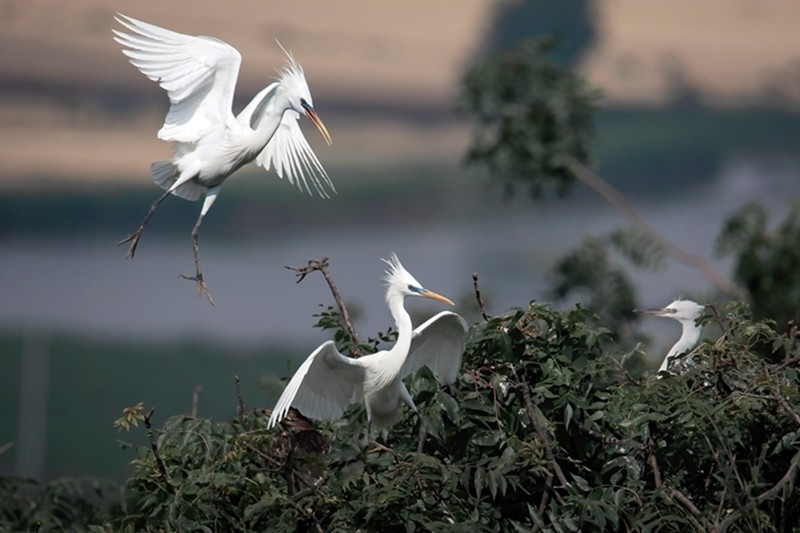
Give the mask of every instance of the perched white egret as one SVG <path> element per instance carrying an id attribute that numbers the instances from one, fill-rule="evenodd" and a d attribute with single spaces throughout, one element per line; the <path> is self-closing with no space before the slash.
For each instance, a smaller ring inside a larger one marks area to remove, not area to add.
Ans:
<path id="1" fill-rule="evenodd" d="M 336 192 L 327 174 L 303 135 L 297 121 L 303 114 L 316 126 L 327 143 L 331 144 L 330 135 L 312 106 L 312 98 L 302 68 L 287 51 L 287 65 L 279 70 L 279 79 L 260 91 L 237 116 L 232 113 L 233 96 L 242 57 L 235 48 L 216 38 L 181 34 L 119 14 L 115 19 L 132 34 L 113 29 L 114 39 L 124 47 L 123 52 L 136 68 L 167 91 L 171 105 L 157 138 L 177 143 L 172 160 L 153 162 L 150 167 L 155 183 L 166 191 L 152 205 L 140 227 L 117 244 L 131 242 L 126 258 L 133 258 L 140 238 L 149 219 L 170 193 L 193 202 L 205 194 L 205 200 L 191 235 L 196 269 L 195 276 L 180 276 L 197 282 L 199 294 L 210 298 L 200 267 L 198 236 L 203 219 L 218 196 L 222 183 L 239 168 L 252 161 L 268 170 L 273 166 L 281 179 L 285 175 L 290 182 L 311 193 L 310 183 L 320 196 L 328 197 L 327 189 Z"/>
<path id="2" fill-rule="evenodd" d="M 400 407 L 403 402 L 416 412 L 416 407 L 402 380 L 424 365 L 429 366 L 442 384 L 450 384 L 456 380 L 461 363 L 468 324 L 458 314 L 447 311 L 437 314 L 412 331 L 412 321 L 404 306 L 405 296 L 419 296 L 454 305 L 449 299 L 426 289 L 402 266 L 394 253 L 390 260 L 383 260 L 389 265 L 385 279 L 387 283 L 386 302 L 395 321 L 398 335 L 396 343 L 391 349 L 356 358 L 346 357 L 337 350 L 333 341 L 327 341 L 317 348 L 301 365 L 290 380 L 272 412 L 269 422 L 269 428 L 281 421 L 292 406 L 311 419 L 330 420 L 340 418 L 351 403 L 364 401 L 369 421 L 379 427 L 388 427 L 399 421 L 401 414 Z"/>
<path id="3" fill-rule="evenodd" d="M 690 300 L 675 300 L 664 308 L 648 309 L 642 311 L 655 316 L 667 317 L 678 321 L 682 327 L 682 333 L 680 338 L 671 348 L 662 362 L 659 368 L 659 372 L 666 370 L 672 358 L 687 352 L 693 348 L 699 339 L 701 332 L 701 328 L 696 322 L 699 317 L 704 313 L 705 306 Z"/>

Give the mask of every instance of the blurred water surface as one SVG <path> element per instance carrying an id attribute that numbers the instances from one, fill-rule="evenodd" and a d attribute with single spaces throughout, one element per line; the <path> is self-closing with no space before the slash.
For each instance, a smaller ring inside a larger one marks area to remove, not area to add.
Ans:
<path id="1" fill-rule="evenodd" d="M 125 261 L 123 249 L 115 246 L 117 236 L 67 239 L 21 239 L 3 241 L 0 268 L 4 294 L 0 302 L 0 329 L 30 327 L 105 337 L 160 339 L 190 338 L 249 344 L 267 341 L 312 344 L 324 336 L 310 327 L 319 304 L 334 303 L 321 275 L 315 273 L 299 284 L 284 265 L 303 266 L 309 259 L 330 258 L 331 273 L 345 300 L 354 306 L 358 328 L 365 337 L 392 324 L 382 300 L 383 258 L 395 250 L 405 265 L 425 286 L 456 299 L 463 313 L 473 308 L 471 273 L 477 272 L 492 313 L 545 297 L 546 273 L 556 259 L 589 234 L 598 234 L 626 222 L 600 199 L 590 196 L 546 203 L 502 202 L 489 192 L 485 201 L 467 207 L 459 216 L 428 220 L 423 224 L 412 220 L 380 221 L 374 225 L 333 225 L 283 230 L 256 240 L 240 240 L 227 244 L 216 239 L 200 242 L 205 276 L 217 306 L 197 298 L 193 284 L 178 278 L 178 274 L 193 272 L 188 220 L 185 238 L 161 240 L 156 230 L 145 234 L 134 261 Z M 711 185 L 658 201 L 637 202 L 637 207 L 648 222 L 684 248 L 713 258 L 714 241 L 726 216 L 747 201 L 762 201 L 774 214 L 774 221 L 781 219 L 791 198 L 800 194 L 800 182 L 786 166 L 763 167 L 745 159 L 730 162 Z M 710 292 L 710 287 L 697 271 L 673 263 L 658 273 L 636 273 L 644 305 L 664 304 L 679 294 Z M 438 306 L 416 301 L 409 305 L 423 315 L 438 312 Z M 727 273 L 730 264 L 714 258 L 718 267 Z"/>

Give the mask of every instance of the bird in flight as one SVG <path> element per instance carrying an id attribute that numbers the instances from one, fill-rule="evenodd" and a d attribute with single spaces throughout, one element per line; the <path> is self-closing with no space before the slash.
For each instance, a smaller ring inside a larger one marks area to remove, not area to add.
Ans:
<path id="1" fill-rule="evenodd" d="M 665 357 L 659 368 L 659 372 L 666 371 L 672 358 L 687 352 L 693 348 L 699 339 L 701 332 L 701 326 L 697 325 L 696 320 L 702 316 L 705 306 L 690 300 L 676 300 L 665 307 L 652 309 L 644 309 L 643 312 L 656 316 L 667 317 L 677 321 L 682 325 L 682 334 L 678 341 L 674 344 Z"/>
<path id="2" fill-rule="evenodd" d="M 330 179 L 302 133 L 298 120 L 304 115 L 316 126 L 328 145 L 333 141 L 315 110 L 303 70 L 291 54 L 285 51 L 288 63 L 280 70 L 278 79 L 260 91 L 238 115 L 233 115 L 232 104 L 242 56 L 234 47 L 214 37 L 185 35 L 119 14 L 114 19 L 131 33 L 113 29 L 114 39 L 123 46 L 123 52 L 136 68 L 167 91 L 171 105 L 157 138 L 175 143 L 175 151 L 171 160 L 153 162 L 150 167 L 154 182 L 165 191 L 152 205 L 138 229 L 117 243 L 131 243 L 126 258 L 132 259 L 146 225 L 153 214 L 170 194 L 192 201 L 204 196 L 204 201 L 191 235 L 196 271 L 194 276 L 180 276 L 196 282 L 199 297 L 205 296 L 213 303 L 201 271 L 198 238 L 202 221 L 218 196 L 222 183 L 238 169 L 252 161 L 268 170 L 274 166 L 277 175 L 311 194 L 313 189 L 323 198 L 336 191 Z"/>
<path id="3" fill-rule="evenodd" d="M 422 297 L 453 305 L 452 301 L 423 287 L 401 264 L 395 254 L 387 262 L 385 299 L 397 327 L 397 340 L 392 348 L 358 358 L 347 357 L 338 351 L 333 341 L 324 342 L 302 363 L 288 383 L 271 414 L 267 427 L 273 427 L 282 420 L 292 406 L 308 418 L 320 420 L 333 420 L 341 417 L 350 404 L 360 402 L 365 404 L 368 420 L 379 427 L 388 427 L 399 421 L 402 414 L 400 408 L 403 403 L 416 412 L 415 404 L 402 380 L 423 366 L 428 366 L 442 384 L 452 384 L 458 376 L 465 344 L 467 325 L 462 317 L 450 311 L 442 311 L 413 330 L 411 319 L 404 307 L 405 297 Z"/>

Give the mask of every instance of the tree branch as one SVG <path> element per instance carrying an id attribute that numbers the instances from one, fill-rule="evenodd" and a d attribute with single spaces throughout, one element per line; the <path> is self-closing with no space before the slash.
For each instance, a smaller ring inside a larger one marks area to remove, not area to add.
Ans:
<path id="1" fill-rule="evenodd" d="M 156 461 L 157 467 L 161 477 L 170 493 L 176 495 L 177 491 L 171 480 L 163 460 L 158 449 L 157 443 L 153 433 L 152 427 L 150 421 L 151 416 L 154 414 L 155 409 L 151 409 L 144 418 L 145 431 L 151 446 Z"/>
<path id="2" fill-rule="evenodd" d="M 478 282 L 478 276 L 477 272 L 472 274 L 474 290 L 479 309 L 482 316 L 485 321 L 489 321 L 489 317 L 486 312 L 484 302 L 482 298 Z"/>
<path id="3" fill-rule="evenodd" d="M 308 274 L 314 271 L 320 271 L 323 275 L 330 289 L 345 324 L 346 329 L 354 345 L 351 351 L 353 356 L 358 356 L 362 355 L 360 345 L 361 343 L 339 292 L 330 276 L 328 269 L 328 258 L 326 257 L 320 260 L 309 260 L 308 265 L 304 267 L 297 267 L 285 266 L 285 268 L 296 272 L 297 279 L 296 283 L 300 283 Z"/>
<path id="4" fill-rule="evenodd" d="M 716 288 L 727 295 L 736 298 L 740 298 L 744 295 L 741 290 L 725 276 L 716 270 L 708 260 L 700 255 L 691 253 L 681 248 L 662 235 L 645 221 L 622 195 L 608 183 L 599 176 L 575 159 L 570 159 L 566 166 L 575 177 L 598 194 L 645 234 L 658 244 L 671 256 L 677 261 L 684 264 L 698 269 L 707 280 Z"/>
<path id="5" fill-rule="evenodd" d="M 690 499 L 677 489 L 671 488 L 668 491 L 671 497 L 678 501 L 682 505 L 696 518 L 701 518 L 701 521 L 707 526 L 708 524 L 706 520 L 702 518 L 702 514 L 700 510 L 696 507 Z"/>
<path id="6" fill-rule="evenodd" d="M 2 454 L 14 447 L 14 441 L 10 441 L 5 444 L 1 446 L 0 447 L 0 454 Z"/>
<path id="7" fill-rule="evenodd" d="M 650 453 L 649 458 L 649 463 L 653 472 L 655 488 L 660 489 L 662 486 L 662 480 L 655 456 L 653 453 Z"/>
<path id="8" fill-rule="evenodd" d="M 521 390 L 525 409 L 527 415 L 533 425 L 539 439 L 543 442 L 548 459 L 551 463 L 552 469 L 562 486 L 568 486 L 569 483 L 556 459 L 554 452 L 554 445 L 547 435 L 542 419 L 533 404 L 531 399 L 528 385 L 526 381 L 521 381 L 516 372 L 515 368 L 511 367 L 518 385 Z"/>

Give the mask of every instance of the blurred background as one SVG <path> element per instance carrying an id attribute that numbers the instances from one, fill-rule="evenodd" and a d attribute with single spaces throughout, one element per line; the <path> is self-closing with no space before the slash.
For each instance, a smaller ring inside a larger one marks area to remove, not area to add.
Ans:
<path id="1" fill-rule="evenodd" d="M 715 241 L 727 214 L 756 199 L 779 221 L 799 192 L 797 142 L 800 135 L 800 5 L 790 0 L 675 0 L 658 4 L 624 0 L 546 1 L 461 1 L 373 3 L 341 0 L 159 2 L 0 0 L 0 375 L 0 475 L 16 474 L 41 479 L 80 473 L 124 480 L 132 453 L 120 450 L 116 440 L 135 440 L 111 426 L 124 407 L 143 401 L 160 418 L 191 411 L 193 391 L 199 386 L 198 415 L 223 419 L 235 414 L 234 375 L 240 376 L 246 407 L 270 407 L 277 391 L 257 386 L 261 375 L 284 375 L 329 335 L 312 328 L 316 312 L 333 301 L 322 277 L 314 274 L 298 285 L 286 267 L 328 256 L 331 273 L 364 338 L 392 325 L 382 297 L 382 258 L 394 251 L 423 285 L 452 297 L 469 321 L 477 320 L 471 274 L 477 271 L 490 314 L 547 297 L 553 263 L 587 235 L 625 225 L 619 214 L 592 193 L 578 187 L 565 199 L 542 202 L 504 194 L 482 170 L 463 165 L 472 125 L 458 109 L 460 80 L 473 61 L 532 35 L 555 32 L 563 38 L 556 58 L 583 75 L 603 92 L 592 153 L 593 167 L 624 194 L 648 221 L 681 247 L 708 257 L 726 274 L 732 265 L 714 255 Z M 334 138 L 330 148 L 307 123 L 303 130 L 339 190 L 331 200 L 309 197 L 262 169 L 247 166 L 229 181 L 202 228 L 203 271 L 217 306 L 197 298 L 193 284 L 177 277 L 193 270 L 190 233 L 201 204 L 170 198 L 150 223 L 133 262 L 114 244 L 136 227 L 159 192 L 150 180 L 149 162 L 171 157 L 172 146 L 155 138 L 168 106 L 166 94 L 129 64 L 110 35 L 117 11 L 179 32 L 216 36 L 243 53 L 236 111 L 273 79 L 283 60 L 276 38 L 303 64 L 317 109 Z M 643 306 L 662 306 L 681 294 L 702 297 L 713 290 L 697 271 L 671 263 L 657 273 L 632 272 Z M 648 323 L 654 360 L 676 336 L 675 324 Z M 408 303 L 421 319 L 441 310 L 423 302 Z"/>

